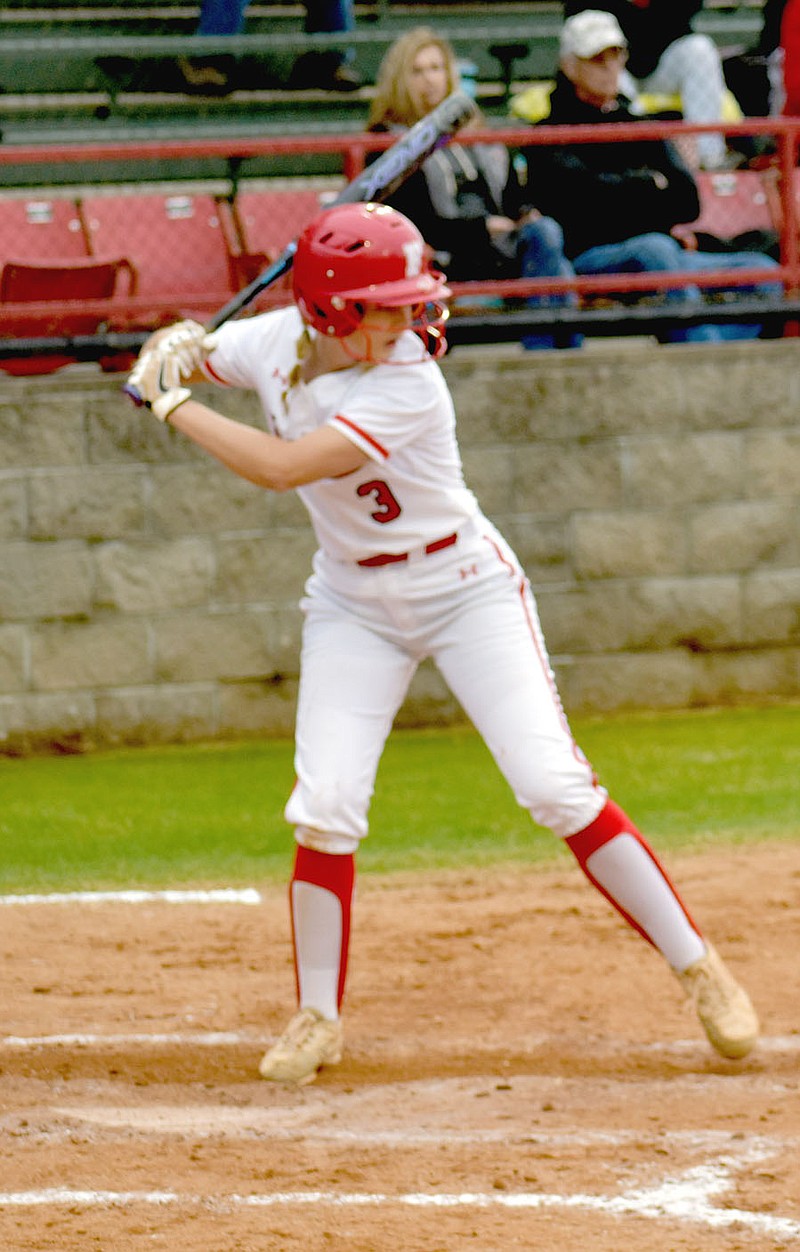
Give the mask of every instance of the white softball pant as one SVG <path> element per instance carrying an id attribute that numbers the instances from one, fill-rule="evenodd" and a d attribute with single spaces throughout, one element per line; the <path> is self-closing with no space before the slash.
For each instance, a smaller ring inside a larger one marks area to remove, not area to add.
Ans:
<path id="1" fill-rule="evenodd" d="M 481 517 L 454 546 L 403 564 L 370 569 L 336 563 L 318 553 L 302 606 L 305 614 L 296 733 L 296 784 L 284 813 L 301 842 L 329 852 L 351 852 L 368 830 L 367 816 L 379 761 L 391 727 L 418 663 L 429 655 L 483 738 L 518 801 L 540 825 L 565 838 L 591 824 L 605 804 L 607 794 L 594 780 L 592 769 L 572 739 L 561 705 L 544 645 L 533 595 L 515 555 L 491 524 Z"/>

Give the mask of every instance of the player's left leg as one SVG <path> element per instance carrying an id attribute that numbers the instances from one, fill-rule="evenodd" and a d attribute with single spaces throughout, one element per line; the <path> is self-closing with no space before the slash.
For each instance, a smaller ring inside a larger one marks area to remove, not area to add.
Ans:
<path id="1" fill-rule="evenodd" d="M 342 851 L 320 851 L 298 842 L 289 893 L 298 1008 L 287 1028 L 262 1059 L 259 1069 L 262 1076 L 273 1081 L 292 1082 L 301 1086 L 314 1080 L 321 1066 L 339 1063 L 343 1049 L 343 1032 L 339 1014 L 345 987 L 349 950 L 350 922 L 355 879 L 355 854 Z M 320 834 L 300 828 L 296 833 L 297 838 L 320 842 Z"/>
<path id="2" fill-rule="evenodd" d="M 713 946 L 704 938 L 686 908 L 656 854 L 623 810 L 609 800 L 595 821 L 565 840 L 588 878 L 609 901 L 622 917 L 664 956 L 693 1000 L 701 1023 L 715 1049 L 728 1059 L 740 1059 L 750 1052 L 759 1035 L 758 1019 L 749 997 L 727 969 Z"/>
<path id="3" fill-rule="evenodd" d="M 504 582 L 484 584 L 480 598 L 474 598 L 461 614 L 456 627 L 443 636 L 435 657 L 443 674 L 482 736 L 522 806 L 528 808 L 535 820 L 565 840 L 592 883 L 604 894 L 620 915 L 661 953 L 695 999 L 700 1019 L 713 1045 L 726 1056 L 741 1057 L 754 1045 L 759 1025 L 748 998 L 729 975 L 687 911 L 652 848 L 621 809 L 609 800 L 572 736 L 559 699 L 539 623 L 534 599 L 512 553 L 498 546 L 500 556 L 515 573 Z"/>

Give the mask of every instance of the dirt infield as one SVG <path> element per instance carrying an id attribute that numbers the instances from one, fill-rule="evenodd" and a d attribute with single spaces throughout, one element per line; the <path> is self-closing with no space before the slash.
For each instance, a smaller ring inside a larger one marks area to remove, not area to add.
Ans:
<path id="1" fill-rule="evenodd" d="M 661 1252 L 756 1252 L 800 1246 L 799 968 L 800 932 L 800 847 L 779 843 L 725 854 L 707 852 L 670 861 L 687 903 L 752 993 L 763 1020 L 765 1040 L 746 1062 L 724 1063 L 709 1049 L 673 977 L 573 868 L 361 880 L 357 902 L 343 1063 L 300 1092 L 258 1081 L 257 1058 L 288 1017 L 294 998 L 284 889 L 266 888 L 261 904 L 71 903 L 0 906 L 4 961 L 2 969 L 0 1246 L 6 1251 L 166 1248 L 173 1252 L 440 1252 L 463 1248 Z"/>

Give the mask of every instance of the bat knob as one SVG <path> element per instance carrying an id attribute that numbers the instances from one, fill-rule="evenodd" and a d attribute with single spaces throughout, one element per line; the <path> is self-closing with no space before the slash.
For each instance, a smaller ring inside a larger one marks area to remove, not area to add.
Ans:
<path id="1" fill-rule="evenodd" d="M 142 407 L 145 403 L 143 398 L 134 386 L 126 382 L 122 389 L 123 393 L 126 394 L 137 407 Z"/>

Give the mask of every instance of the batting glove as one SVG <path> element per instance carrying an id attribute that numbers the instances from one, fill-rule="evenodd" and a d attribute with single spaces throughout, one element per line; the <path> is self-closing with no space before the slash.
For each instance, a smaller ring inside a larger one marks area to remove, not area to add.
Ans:
<path id="1" fill-rule="evenodd" d="M 205 327 L 195 321 L 187 319 L 172 326 L 163 337 L 159 338 L 155 346 L 162 353 L 172 356 L 177 360 L 182 378 L 188 378 L 199 369 L 208 354 L 216 344 L 216 336 L 208 333 Z"/>
<path id="2" fill-rule="evenodd" d="M 126 392 L 150 409 L 160 421 L 164 422 L 175 409 L 191 397 L 191 391 L 181 384 L 181 369 L 177 356 L 162 353 L 160 346 L 143 353 L 137 361 L 128 379 Z"/>

